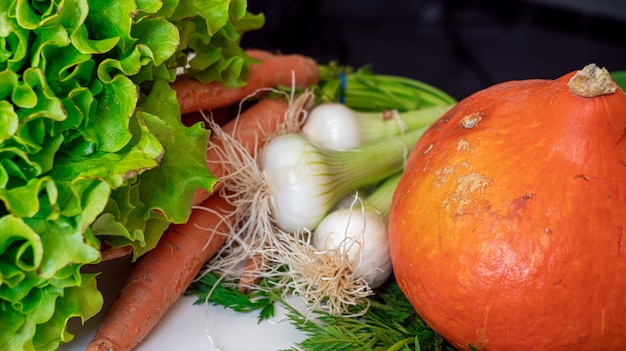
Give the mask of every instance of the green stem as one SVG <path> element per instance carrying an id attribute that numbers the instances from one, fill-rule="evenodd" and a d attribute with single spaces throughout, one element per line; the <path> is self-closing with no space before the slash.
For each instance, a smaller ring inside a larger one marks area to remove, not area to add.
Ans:
<path id="1" fill-rule="evenodd" d="M 411 344 L 415 342 L 415 338 L 414 337 L 410 337 L 401 340 L 395 343 L 386 350 L 389 351 L 396 351 L 400 350 L 406 346 Z"/>
<path id="2" fill-rule="evenodd" d="M 442 90 L 424 82 L 406 77 L 386 75 L 378 75 L 378 79 L 385 82 L 393 83 L 397 86 L 402 86 L 405 88 L 412 88 L 416 92 L 420 91 L 424 94 L 419 94 L 419 96 L 429 103 L 436 104 L 455 104 L 456 100 Z"/>
<path id="3" fill-rule="evenodd" d="M 325 155 L 325 159 L 328 174 L 334 181 L 336 185 L 330 194 L 331 202 L 335 203 L 342 197 L 351 192 L 379 182 L 400 171 L 404 168 L 405 162 L 410 152 L 419 138 L 423 135 L 425 127 L 392 137 L 383 139 L 377 142 L 368 143 L 355 150 L 338 151 L 332 150 L 318 150 Z"/>
<path id="4" fill-rule="evenodd" d="M 453 105 L 439 105 L 431 107 L 403 112 L 392 111 L 376 112 L 355 112 L 361 133 L 361 139 L 363 143 L 375 140 L 379 138 L 398 135 L 408 131 L 429 126 L 441 116 L 449 110 Z"/>
<path id="5" fill-rule="evenodd" d="M 385 180 L 370 194 L 369 194 L 365 200 L 366 205 L 376 209 L 383 219 L 387 220 L 390 210 L 392 204 L 393 196 L 401 177 L 402 173 L 400 172 L 393 175 Z"/>
<path id="6" fill-rule="evenodd" d="M 390 109 L 395 109 L 401 111 L 409 111 L 437 105 L 452 105 L 456 103 L 455 99 L 440 89 L 418 80 L 399 76 L 375 74 L 366 69 L 362 68 L 355 71 L 332 64 L 321 66 L 321 76 L 319 93 L 322 101 L 337 102 L 343 102 L 347 106 L 356 110 L 365 111 L 380 111 Z"/>

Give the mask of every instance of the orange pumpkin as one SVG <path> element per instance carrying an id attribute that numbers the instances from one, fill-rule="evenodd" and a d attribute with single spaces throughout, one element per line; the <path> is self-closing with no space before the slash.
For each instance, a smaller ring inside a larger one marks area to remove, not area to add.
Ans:
<path id="1" fill-rule="evenodd" d="M 626 350 L 626 168 L 626 94 L 613 83 L 605 69 L 591 65 L 554 80 L 525 80 L 502 83 L 470 95 L 432 125 L 412 151 L 395 194 L 389 221 L 389 230 L 393 267 L 399 285 L 417 311 L 430 326 L 459 349 L 467 349 L 470 345 L 480 350 Z"/>

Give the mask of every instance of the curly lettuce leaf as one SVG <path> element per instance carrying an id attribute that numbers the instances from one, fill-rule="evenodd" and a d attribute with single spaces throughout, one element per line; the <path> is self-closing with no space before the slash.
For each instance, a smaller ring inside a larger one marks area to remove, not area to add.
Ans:
<path id="1" fill-rule="evenodd" d="M 191 213 L 191 207 L 172 206 L 172 202 L 168 200 L 174 196 L 178 196 L 186 203 L 190 203 L 197 188 L 211 189 L 216 179 L 209 179 L 199 176 L 206 167 L 206 146 L 208 142 L 208 131 L 200 124 L 195 124 L 190 127 L 185 127 L 177 116 L 176 92 L 165 82 L 161 80 L 156 80 L 151 93 L 138 107 L 143 116 L 145 122 L 162 143 L 167 151 L 161 161 L 161 167 L 150 170 L 139 176 L 142 184 L 146 184 L 140 196 L 150 209 L 160 211 L 170 222 L 177 223 L 185 222 Z"/>
<path id="2" fill-rule="evenodd" d="M 263 26 L 263 16 L 248 14 L 244 0 L 37 0 L 9 0 L 0 2 L 0 315 L 0 350 L 53 350 L 73 337 L 65 330 L 69 318 L 88 319 L 101 309 L 102 300 L 93 275 L 82 273 L 81 268 L 101 261 L 100 244 L 106 241 L 118 246 L 133 245 L 135 258 L 154 247 L 170 222 L 185 222 L 189 215 L 193 193 L 198 188 L 211 189 L 215 181 L 205 164 L 205 150 L 208 133 L 200 124 L 188 127 L 182 125 L 176 96 L 169 86 L 182 66 L 187 66 L 187 73 L 205 81 L 218 81 L 230 86 L 243 85 L 247 76 L 247 64 L 252 61 L 239 46 L 240 34 Z M 195 53 L 196 58 L 189 63 L 188 56 Z"/>
<path id="3" fill-rule="evenodd" d="M 151 133 L 157 137 L 165 151 L 160 159 L 160 166 L 147 170 L 126 186 L 119 189 L 110 199 L 109 212 L 95 223 L 98 235 L 102 235 L 110 246 L 117 247 L 128 245 L 133 246 L 133 254 L 137 257 L 155 247 L 162 232 L 169 223 L 185 223 L 191 212 L 191 206 L 180 206 L 180 203 L 191 204 L 196 188 L 211 189 L 216 180 L 214 177 L 206 177 L 206 149 L 209 133 L 200 123 L 187 128 L 180 121 L 175 92 L 166 81 L 159 79 L 154 82 L 152 90 L 137 106 L 137 116 Z"/>
<path id="4" fill-rule="evenodd" d="M 186 72 L 202 82 L 219 81 L 224 85 L 230 87 L 244 86 L 249 73 L 248 64 L 257 62 L 245 54 L 240 45 L 241 37 L 245 32 L 261 28 L 265 21 L 263 14 L 253 14 L 246 11 L 247 2 L 243 0 L 224 1 L 220 0 L 190 0 L 181 2 L 172 15 L 172 22 L 178 27 L 181 34 L 181 49 L 173 58 L 177 65 L 184 67 Z M 188 52 L 194 52 L 193 58 L 188 61 Z"/>
<path id="5" fill-rule="evenodd" d="M 83 222 L 69 223 L 65 217 L 53 221 L 37 218 L 29 218 L 23 219 L 9 214 L 0 218 L 0 232 L 5 234 L 0 244 L 2 279 L 0 286 L 0 308 L 3 318 L 0 318 L 0 348 L 4 350 L 55 350 L 61 342 L 70 340 L 71 336 L 65 332 L 65 326 L 70 317 L 77 317 L 86 320 L 98 312 L 102 304 L 102 298 L 92 276 L 81 274 L 80 267 L 84 264 L 96 261 L 100 256 L 97 242 L 93 236 L 85 242 Z M 95 213 L 101 205 L 98 196 L 91 196 L 90 206 Z M 43 227 L 52 228 L 44 231 Z"/>

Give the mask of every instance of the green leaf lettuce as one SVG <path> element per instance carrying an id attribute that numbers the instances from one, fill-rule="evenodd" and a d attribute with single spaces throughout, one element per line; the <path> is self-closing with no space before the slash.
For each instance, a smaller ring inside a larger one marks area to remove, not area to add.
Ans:
<path id="1" fill-rule="evenodd" d="M 246 12 L 246 1 L 236 0 L 54 0 L 8 0 L 0 2 L 0 350 L 54 350 L 73 337 L 65 328 L 69 319 L 79 317 L 83 322 L 101 310 L 103 301 L 94 274 L 83 273 L 82 267 L 100 262 L 102 242 L 114 247 L 132 245 L 135 259 L 153 248 L 169 224 L 185 222 L 189 216 L 194 192 L 199 188 L 210 190 L 216 180 L 205 165 L 208 132 L 201 124 L 183 126 L 176 95 L 169 85 L 181 70 L 204 82 L 215 81 L 233 87 L 245 84 L 251 60 L 239 45 L 242 33 L 262 27 L 265 18 Z"/>

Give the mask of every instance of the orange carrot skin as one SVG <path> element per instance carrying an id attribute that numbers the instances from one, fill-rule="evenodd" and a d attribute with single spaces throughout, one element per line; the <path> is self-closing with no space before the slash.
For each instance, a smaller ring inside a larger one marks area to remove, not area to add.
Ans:
<path id="1" fill-rule="evenodd" d="M 240 114 L 240 116 L 226 123 L 222 128 L 222 132 L 231 136 L 244 147 L 247 152 L 251 155 L 255 154 L 255 146 L 259 148 L 263 147 L 270 137 L 285 121 L 288 104 L 285 100 L 263 98 Z M 226 170 L 222 164 L 219 157 L 214 149 L 209 148 L 207 151 L 207 164 L 212 174 L 219 179 L 226 175 Z M 198 189 L 195 194 L 193 203 L 198 204 L 211 195 L 205 189 Z M 220 148 L 223 142 L 212 133 L 210 139 L 216 148 Z M 223 183 L 219 182 L 214 185 L 214 192 L 219 190 Z"/>
<path id="2" fill-rule="evenodd" d="M 130 255 L 132 252 L 132 246 L 129 245 L 116 248 L 110 247 L 104 243 L 102 245 L 101 252 L 102 260 L 103 262 L 123 257 Z"/>
<path id="3" fill-rule="evenodd" d="M 199 272 L 205 262 L 209 260 L 226 242 L 229 225 L 221 217 L 233 211 L 234 207 L 218 194 L 214 194 L 201 204 L 215 211 L 216 213 L 194 208 L 188 223 L 172 225 L 162 237 L 158 245 L 139 259 L 120 293 L 116 298 L 93 339 L 87 347 L 86 351 L 125 351 L 133 349 L 140 341 L 144 339 L 163 316 L 171 305 L 175 303 Z M 215 230 L 205 230 L 210 228 Z"/>
<path id="4" fill-rule="evenodd" d="M 258 272 L 261 268 L 263 264 L 263 259 L 262 255 L 258 254 L 248 258 L 244 264 L 244 268 L 237 285 L 238 290 L 243 293 L 247 293 L 250 289 L 252 287 L 258 284 L 261 278 L 261 277 L 252 273 L 253 272 Z"/>
<path id="5" fill-rule="evenodd" d="M 237 103 L 261 88 L 271 88 L 279 85 L 292 86 L 292 72 L 295 78 L 294 82 L 296 87 L 304 88 L 319 82 L 319 68 L 316 61 L 306 56 L 294 54 L 290 55 L 273 54 L 260 50 L 247 50 L 247 54 L 262 62 L 250 65 L 250 73 L 246 81 L 246 85 L 238 88 L 227 88 L 218 83 L 212 83 L 204 84 L 192 78 L 182 77 L 173 82 L 172 86 L 176 91 L 182 114 L 194 112 L 201 110 L 211 110 Z"/>

